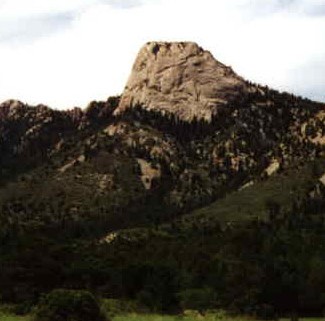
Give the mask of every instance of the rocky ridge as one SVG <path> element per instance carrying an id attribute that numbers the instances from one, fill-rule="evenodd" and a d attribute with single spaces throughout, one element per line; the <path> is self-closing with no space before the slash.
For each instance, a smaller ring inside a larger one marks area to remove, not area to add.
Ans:
<path id="1" fill-rule="evenodd" d="M 85 110 L 56 111 L 42 105 L 30 106 L 17 101 L 7 101 L 0 106 L 0 211 L 9 217 L 9 212 L 17 209 L 27 217 L 38 212 L 39 217 L 50 217 L 55 222 L 61 220 L 101 214 L 110 222 L 114 221 L 117 214 L 129 216 L 125 224 L 131 219 L 140 221 L 155 213 L 155 221 L 174 213 L 185 213 L 222 197 L 227 193 L 239 190 L 293 166 L 297 166 L 323 156 L 325 152 L 324 105 L 246 82 L 229 68 L 214 59 L 211 54 L 193 43 L 165 43 L 155 42 L 144 45 L 135 63 L 130 79 L 122 97 L 112 97 L 104 102 L 91 102 Z M 42 190 L 42 196 L 35 195 L 40 206 L 30 209 L 29 191 Z M 58 192 L 65 197 L 65 201 L 55 204 Z M 7 182 L 12 182 L 12 191 L 8 193 Z"/>

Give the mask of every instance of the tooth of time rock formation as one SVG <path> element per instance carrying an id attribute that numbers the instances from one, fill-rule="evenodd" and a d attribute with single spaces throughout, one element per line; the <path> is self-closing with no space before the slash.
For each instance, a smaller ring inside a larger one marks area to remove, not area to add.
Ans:
<path id="1" fill-rule="evenodd" d="M 132 71 L 126 86 L 116 114 L 128 108 L 139 104 L 148 109 L 152 109 L 174 113 L 181 118 L 185 120 L 192 120 L 194 117 L 199 118 L 210 119 L 213 114 L 217 112 L 218 107 L 223 105 L 246 89 L 247 86 L 244 79 L 235 74 L 232 69 L 217 61 L 209 51 L 205 51 L 195 43 L 191 42 L 148 42 L 140 51 L 133 66 Z"/>

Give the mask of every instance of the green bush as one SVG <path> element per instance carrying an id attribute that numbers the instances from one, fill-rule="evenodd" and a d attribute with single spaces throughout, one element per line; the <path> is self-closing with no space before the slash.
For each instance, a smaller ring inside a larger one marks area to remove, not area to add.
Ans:
<path id="1" fill-rule="evenodd" d="M 201 312 L 202 312 L 208 309 L 215 308 L 216 304 L 216 294 L 214 290 L 210 288 L 198 288 L 196 289 L 188 289 L 179 293 L 178 296 L 181 308 L 184 310 L 197 310 Z"/>
<path id="2" fill-rule="evenodd" d="M 25 302 L 20 303 L 13 306 L 12 308 L 12 312 L 17 315 L 25 315 L 31 312 L 31 311 L 33 307 L 33 303 L 29 301 L 25 301 Z"/>
<path id="3" fill-rule="evenodd" d="M 95 297 L 89 291 L 57 289 L 44 296 L 40 301 L 35 312 L 35 321 L 104 321 L 105 319 L 101 312 L 100 307 Z"/>
<path id="4" fill-rule="evenodd" d="M 277 319 L 277 315 L 275 310 L 273 306 L 268 304 L 262 304 L 256 307 L 256 317 L 265 320 L 275 320 Z"/>
<path id="5" fill-rule="evenodd" d="M 101 306 L 102 310 L 109 319 L 113 319 L 116 315 L 124 315 L 134 313 L 147 313 L 149 312 L 148 308 L 145 307 L 139 304 L 138 302 L 134 301 L 127 300 L 109 299 L 103 299 L 102 302 Z"/>
<path id="6" fill-rule="evenodd" d="M 28 301 L 23 302 L 18 304 L 2 304 L 0 300 L 0 315 L 13 315 L 22 316 L 27 314 L 31 312 L 33 308 L 33 306 L 32 302 Z M 2 321 L 1 317 L 0 320 Z"/>

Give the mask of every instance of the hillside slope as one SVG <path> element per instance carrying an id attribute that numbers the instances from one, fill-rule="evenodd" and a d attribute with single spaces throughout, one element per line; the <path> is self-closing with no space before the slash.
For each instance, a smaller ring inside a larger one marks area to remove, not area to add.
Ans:
<path id="1" fill-rule="evenodd" d="M 325 259 L 322 249 L 324 242 L 324 201 L 325 105 L 247 82 L 193 43 L 149 43 L 141 50 L 130 77 L 130 83 L 121 97 L 111 97 L 105 102 L 93 102 L 84 110 L 57 111 L 43 105 L 29 106 L 17 101 L 8 101 L 0 105 L 0 256 L 1 261 L 0 296 L 7 302 L 34 302 L 40 294 L 56 287 L 88 288 L 105 296 L 138 300 L 154 309 L 166 310 L 179 308 L 184 297 L 196 290 L 219 294 L 212 307 L 224 307 L 251 313 L 271 307 L 282 313 L 297 310 L 307 313 L 318 313 L 325 302 L 321 295 L 325 290 Z M 174 75 L 177 80 L 165 94 L 158 85 Z M 199 88 L 201 93 L 194 98 L 192 90 Z M 164 68 L 172 62 L 172 68 Z"/>

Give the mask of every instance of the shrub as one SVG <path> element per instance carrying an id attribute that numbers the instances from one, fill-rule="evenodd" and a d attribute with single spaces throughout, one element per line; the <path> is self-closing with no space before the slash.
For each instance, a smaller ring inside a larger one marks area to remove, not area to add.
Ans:
<path id="1" fill-rule="evenodd" d="M 262 304 L 256 307 L 256 316 L 264 320 L 276 320 L 277 318 L 276 312 L 273 306 L 268 304 Z"/>
<path id="2" fill-rule="evenodd" d="M 40 301 L 35 312 L 35 321 L 100 321 L 104 321 L 105 319 L 102 314 L 98 303 L 94 296 L 89 291 L 57 289 L 44 296 Z"/>
<path id="3" fill-rule="evenodd" d="M 201 312 L 210 308 L 214 308 L 216 305 L 216 294 L 213 289 L 207 288 L 201 288 L 203 289 L 197 288 L 199 289 L 188 289 L 184 291 L 179 293 L 178 297 L 180 302 L 180 305 L 183 310 L 197 310 Z"/>
<path id="4" fill-rule="evenodd" d="M 13 305 L 12 311 L 14 314 L 19 315 L 24 315 L 30 313 L 33 307 L 33 303 L 29 301 L 24 301 L 26 302 L 23 302 L 14 306 Z"/>
<path id="5" fill-rule="evenodd" d="M 101 306 L 103 311 L 110 319 L 117 315 L 120 315 L 134 313 L 146 313 L 149 311 L 144 307 L 139 305 L 137 302 L 133 301 L 125 301 L 114 299 L 104 299 L 102 300 L 102 304 Z"/>

